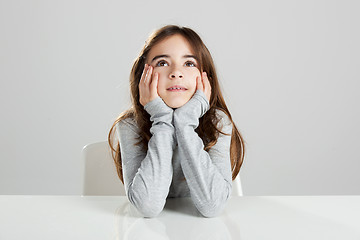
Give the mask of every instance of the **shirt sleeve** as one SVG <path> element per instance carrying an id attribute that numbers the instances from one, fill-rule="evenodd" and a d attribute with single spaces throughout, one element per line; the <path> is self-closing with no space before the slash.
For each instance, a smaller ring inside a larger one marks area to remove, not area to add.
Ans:
<path id="1" fill-rule="evenodd" d="M 125 119 L 117 124 L 117 129 L 121 152 L 124 181 L 124 186 L 129 200 L 137 209 L 140 213 L 146 217 L 155 217 L 163 210 L 172 180 L 173 171 L 172 166 L 172 156 L 175 145 L 174 132 L 175 131 L 172 123 L 173 117 L 173 109 L 167 106 L 159 96 L 145 105 L 144 108 L 151 116 L 152 125 L 150 131 L 152 135 L 148 143 L 148 148 L 147 152 L 141 145 L 134 145 L 138 140 L 139 135 L 135 129 L 138 128 Z"/>
<path id="2" fill-rule="evenodd" d="M 208 217 L 213 217 L 219 215 L 222 211 L 232 191 L 232 179 L 230 157 L 230 147 L 232 128 L 232 124 L 225 113 L 221 114 L 222 118 L 220 122 L 222 126 L 221 131 L 229 135 L 220 134 L 215 145 L 207 153 L 204 149 L 204 145 L 202 140 L 195 131 L 199 124 L 199 118 L 203 116 L 209 108 L 209 103 L 203 91 L 197 90 L 191 99 L 184 105 L 174 111 L 174 120 L 175 134 L 178 145 L 179 151 L 182 156 L 181 161 L 181 166 L 189 188 L 191 197 L 196 207 L 203 216 Z"/>

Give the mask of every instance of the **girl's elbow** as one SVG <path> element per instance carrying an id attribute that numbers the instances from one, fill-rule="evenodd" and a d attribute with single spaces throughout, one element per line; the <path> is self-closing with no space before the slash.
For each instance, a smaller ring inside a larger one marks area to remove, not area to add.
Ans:
<path id="1" fill-rule="evenodd" d="M 199 211 L 203 216 L 208 218 L 215 217 L 216 217 L 222 214 L 223 211 L 229 198 L 231 193 L 231 189 L 230 189 L 227 194 L 226 197 L 219 199 L 220 198 L 209 200 L 211 201 L 206 201 L 201 204 L 198 204 L 198 207 L 197 207 Z"/>
<path id="2" fill-rule="evenodd" d="M 138 206 L 137 209 L 143 217 L 148 218 L 154 218 L 158 216 L 161 212 L 163 209 L 163 208 L 155 206 L 151 206 L 141 205 L 142 206 Z"/>
<path id="3" fill-rule="evenodd" d="M 224 209 L 225 205 L 209 203 L 205 204 L 201 205 L 203 206 L 198 207 L 199 212 L 205 217 L 208 218 L 217 217 L 222 214 L 222 213 Z"/>
<path id="4" fill-rule="evenodd" d="M 164 207 L 164 204 L 161 204 L 161 201 L 152 201 L 149 199 L 138 199 L 129 197 L 129 200 L 131 203 L 143 217 L 150 218 L 152 218 L 156 217 L 160 214 Z"/>

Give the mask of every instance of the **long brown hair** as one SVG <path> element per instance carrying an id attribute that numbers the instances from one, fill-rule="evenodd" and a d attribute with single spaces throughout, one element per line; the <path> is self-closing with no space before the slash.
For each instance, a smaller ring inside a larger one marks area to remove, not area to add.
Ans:
<path id="1" fill-rule="evenodd" d="M 210 148 L 216 144 L 219 133 L 224 134 L 221 130 L 217 128 L 218 123 L 221 119 L 216 114 L 217 109 L 223 111 L 229 118 L 233 125 L 230 148 L 230 155 L 232 175 L 233 181 L 239 172 L 243 162 L 245 154 L 245 146 L 243 138 L 237 128 L 226 105 L 221 92 L 213 60 L 209 51 L 197 33 L 190 28 L 173 25 L 166 25 L 159 29 L 152 32 L 146 42 L 140 53 L 133 63 L 129 79 L 132 105 L 129 109 L 120 114 L 113 124 L 108 135 L 108 140 L 119 178 L 124 184 L 123 177 L 121 156 L 119 140 L 114 138 L 115 126 L 122 120 L 131 117 L 135 120 L 140 130 L 139 133 L 140 136 L 136 145 L 141 144 L 147 151 L 149 139 L 152 137 L 150 131 L 151 125 L 150 116 L 139 102 L 139 83 L 149 51 L 155 45 L 166 38 L 175 34 L 179 34 L 188 40 L 193 49 L 193 51 L 199 62 L 198 64 L 200 72 L 206 72 L 211 85 L 211 91 L 210 108 L 199 120 L 199 126 L 195 130 L 203 141 L 205 151 L 209 151 Z"/>

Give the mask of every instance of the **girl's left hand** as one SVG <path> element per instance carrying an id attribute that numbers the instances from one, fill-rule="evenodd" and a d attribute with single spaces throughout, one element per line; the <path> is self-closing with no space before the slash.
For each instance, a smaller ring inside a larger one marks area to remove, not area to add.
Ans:
<path id="1" fill-rule="evenodd" d="M 210 102 L 211 90 L 211 86 L 207 76 L 206 72 L 203 72 L 202 75 L 203 76 L 197 77 L 197 89 L 199 89 L 204 92 L 205 96 L 206 96 L 208 101 Z"/>

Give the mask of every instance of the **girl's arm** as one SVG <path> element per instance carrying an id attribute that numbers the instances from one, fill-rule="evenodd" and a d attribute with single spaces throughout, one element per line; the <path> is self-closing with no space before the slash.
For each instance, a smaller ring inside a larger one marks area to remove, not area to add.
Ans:
<path id="1" fill-rule="evenodd" d="M 117 128 L 121 152 L 124 181 L 125 190 L 129 200 L 138 210 L 142 214 L 146 217 L 155 217 L 161 212 L 165 204 L 172 178 L 173 171 L 172 166 L 172 162 L 173 150 L 175 146 L 174 132 L 174 128 L 172 124 L 173 110 L 165 104 L 161 98 L 159 97 L 151 101 L 144 106 L 145 110 L 150 114 L 152 123 L 150 130 L 152 136 L 148 143 L 147 153 L 141 145 L 135 146 L 138 136 L 136 122 L 126 119 L 118 123 Z"/>
<path id="2" fill-rule="evenodd" d="M 178 145 L 179 151 L 182 156 L 181 161 L 181 166 L 189 188 L 192 200 L 200 213 L 206 217 L 213 217 L 219 215 L 225 206 L 225 204 L 231 194 L 232 188 L 232 178 L 230 158 L 230 146 L 232 129 L 232 125 L 227 116 L 223 113 L 223 117 L 220 122 L 223 126 L 222 131 L 230 135 L 229 136 L 220 134 L 216 144 L 207 153 L 204 149 L 204 145 L 202 140 L 195 131 L 198 126 L 200 117 L 202 117 L 209 108 L 209 103 L 203 91 L 198 89 L 190 100 L 184 105 L 174 111 L 174 120 L 175 134 Z"/>

